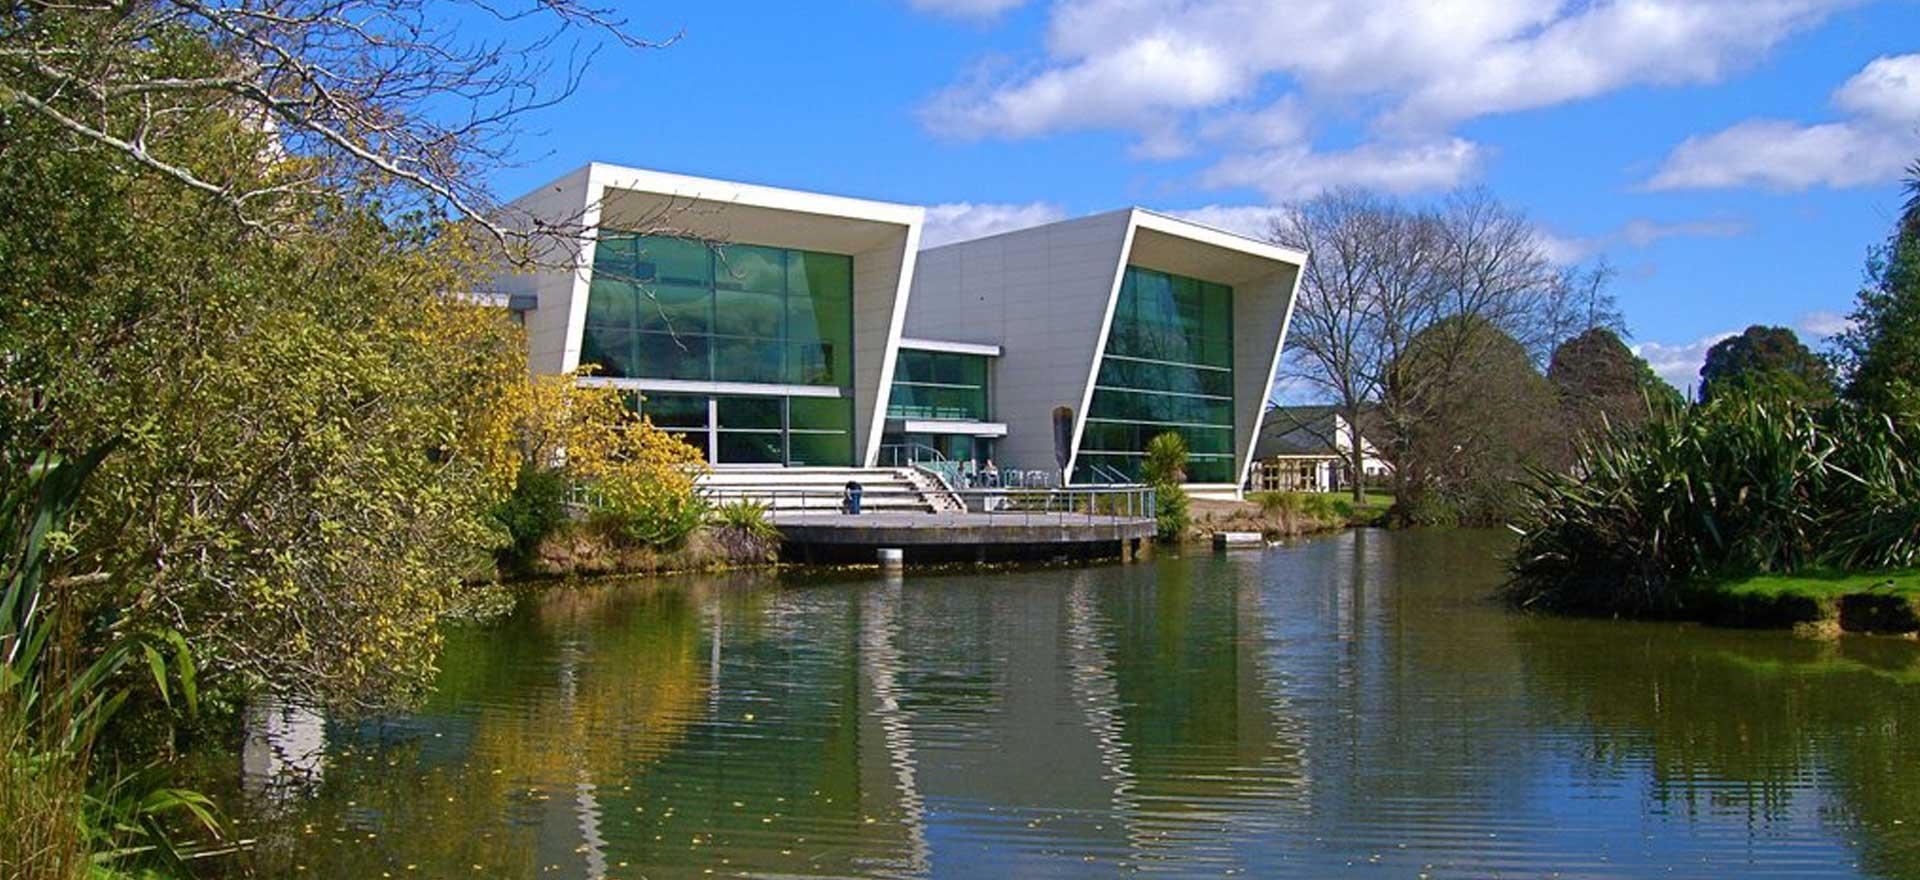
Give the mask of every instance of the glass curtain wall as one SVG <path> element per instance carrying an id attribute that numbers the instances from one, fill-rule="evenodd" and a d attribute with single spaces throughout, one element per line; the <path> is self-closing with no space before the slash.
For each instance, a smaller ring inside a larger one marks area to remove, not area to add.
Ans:
<path id="1" fill-rule="evenodd" d="M 655 424 L 703 451 L 709 460 L 720 464 L 778 464 L 794 466 L 849 466 L 854 463 L 852 403 L 849 399 L 742 395 L 717 396 L 643 392 L 638 410 Z"/>
<path id="2" fill-rule="evenodd" d="M 1227 286 L 1130 266 L 1126 269 L 1074 469 L 1076 481 L 1098 482 L 1107 478 L 1100 468 L 1138 480 L 1147 443 L 1161 433 L 1177 433 L 1186 440 L 1190 453 L 1188 481 L 1200 483 L 1235 483 L 1233 412 L 1232 289 Z"/>
<path id="3" fill-rule="evenodd" d="M 889 398 L 888 417 L 895 418 L 989 421 L 988 360 L 986 356 L 901 349 L 897 355 L 894 380 Z"/>
<path id="4" fill-rule="evenodd" d="M 715 244 L 684 238 L 605 233 L 597 246 L 590 286 L 581 362 L 598 366 L 597 375 L 610 377 L 819 385 L 852 388 L 852 260 L 850 256 L 747 245 Z"/>
<path id="5" fill-rule="evenodd" d="M 840 398 L 745 395 L 698 395 L 645 392 L 640 412 L 705 452 L 717 464 L 739 463 L 846 466 L 853 463 L 852 398 L 852 260 L 850 256 L 740 244 L 720 244 L 685 238 L 605 232 L 596 248 L 580 360 L 604 377 L 827 386 L 840 388 Z"/>

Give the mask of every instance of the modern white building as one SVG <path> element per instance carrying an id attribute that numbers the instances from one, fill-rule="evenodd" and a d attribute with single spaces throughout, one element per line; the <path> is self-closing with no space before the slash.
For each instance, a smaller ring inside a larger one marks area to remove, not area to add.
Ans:
<path id="1" fill-rule="evenodd" d="M 640 392 L 642 412 L 704 450 L 713 465 L 874 466 L 930 454 L 1017 469 L 1056 470 L 1055 411 L 1064 411 L 1065 473 L 1075 483 L 1135 478 L 1146 441 L 1166 431 L 1184 435 L 1191 451 L 1190 482 L 1231 493 L 1246 481 L 1305 254 L 1134 207 L 919 251 L 922 208 L 591 163 L 515 201 L 513 208 L 553 224 L 577 223 L 581 239 L 554 250 L 567 258 L 546 271 L 500 278 L 494 288 L 524 309 L 532 370 L 543 374 L 593 368 L 589 379 Z"/>
<path id="2" fill-rule="evenodd" d="M 1008 426 L 996 454 L 1023 467 L 1050 467 L 1056 459 L 1053 413 L 1062 406 L 1071 411 L 1067 469 L 1077 483 L 1136 479 L 1146 442 L 1162 432 L 1179 433 L 1188 441 L 1190 482 L 1230 493 L 1243 481 L 1286 328 L 1304 254 L 1138 208 L 1130 208 L 933 248 L 919 254 L 906 326 L 910 337 L 994 344 L 1002 350 L 991 366 L 993 419 Z"/>

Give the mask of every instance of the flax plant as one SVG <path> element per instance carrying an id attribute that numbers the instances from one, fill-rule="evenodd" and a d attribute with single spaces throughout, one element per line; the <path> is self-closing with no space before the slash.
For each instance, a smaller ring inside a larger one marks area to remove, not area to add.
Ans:
<path id="1" fill-rule="evenodd" d="M 1686 602 L 1686 585 L 1705 579 L 1828 569 L 1878 569 L 1920 563 L 1920 459 L 1913 420 L 1845 406 L 1813 408 L 1786 395 L 1764 389 L 1673 412 L 1636 430 L 1605 430 L 1587 442 L 1572 474 L 1534 471 L 1528 483 L 1509 589 L 1515 601 L 1574 610 L 1643 613 L 1676 610 Z"/>

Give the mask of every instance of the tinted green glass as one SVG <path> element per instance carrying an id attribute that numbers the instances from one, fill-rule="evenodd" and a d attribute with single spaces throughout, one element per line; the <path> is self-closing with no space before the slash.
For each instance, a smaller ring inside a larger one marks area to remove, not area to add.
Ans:
<path id="1" fill-rule="evenodd" d="M 898 351 L 894 378 L 895 382 L 922 383 L 930 383 L 935 381 L 933 360 L 929 353 L 905 349 Z"/>
<path id="2" fill-rule="evenodd" d="M 852 451 L 850 433 L 813 433 L 796 431 L 788 435 L 789 464 L 797 466 L 849 466 L 852 461 Z"/>
<path id="3" fill-rule="evenodd" d="M 850 400 L 829 398 L 811 398 L 795 397 L 789 399 L 790 411 L 790 426 L 795 430 L 821 430 L 847 432 L 852 428 L 852 404 Z"/>
<path id="4" fill-rule="evenodd" d="M 604 337 L 588 345 L 605 366 L 602 375 L 626 378 L 662 378 L 852 386 L 852 262 L 851 257 L 746 245 L 712 245 L 693 239 L 608 233 L 596 249 L 595 276 L 589 291 L 587 327 L 647 334 L 635 337 Z"/>
<path id="5" fill-rule="evenodd" d="M 850 388 L 852 373 L 852 295 L 853 271 L 851 257 L 821 253 L 792 251 L 788 257 L 788 288 L 789 324 L 786 337 L 797 347 L 807 351 L 793 366 L 793 381 L 809 384 L 834 384 Z"/>
<path id="6" fill-rule="evenodd" d="M 1076 480 L 1091 481 L 1105 478 L 1095 472 L 1095 465 L 1138 478 L 1140 460 L 1148 442 L 1161 433 L 1176 433 L 1186 440 L 1190 453 L 1188 476 L 1190 482 L 1232 482 L 1234 457 L 1231 287 L 1129 266 L 1123 279 L 1113 321 L 1081 439 Z"/>
<path id="7" fill-rule="evenodd" d="M 586 323 L 587 327 L 601 327 L 624 330 L 632 329 L 635 313 L 635 298 L 636 286 L 628 282 L 595 278 L 590 285 Z"/>
<path id="8" fill-rule="evenodd" d="M 782 367 L 783 347 L 777 340 L 767 339 L 716 336 L 711 338 L 714 349 L 714 380 L 765 383 L 777 383 L 782 381 L 783 371 Z"/>
<path id="9" fill-rule="evenodd" d="M 709 332 L 711 325 L 712 296 L 707 288 L 660 283 L 638 286 L 634 296 L 635 328 L 644 331 L 700 335 Z"/>
<path id="10" fill-rule="evenodd" d="M 639 333 L 637 369 L 607 375 L 696 380 L 706 380 L 711 378 L 709 363 L 709 337 L 690 334 Z"/>
<path id="11" fill-rule="evenodd" d="M 777 397 L 740 396 L 726 396 L 715 399 L 719 427 L 723 430 L 732 429 L 781 429 L 783 425 L 782 411 L 785 399 Z"/>
<path id="12" fill-rule="evenodd" d="M 630 276 L 637 280 L 664 283 L 678 283 L 706 287 L 713 283 L 712 255 L 708 245 L 698 240 L 663 236 L 648 236 L 634 239 L 634 266 Z M 595 272 L 602 268 L 596 258 Z"/>
<path id="13" fill-rule="evenodd" d="M 719 433 L 717 462 L 725 464 L 784 464 L 781 432 L 732 432 L 723 430 Z"/>
<path id="14" fill-rule="evenodd" d="M 787 337 L 800 353 L 789 381 L 805 384 L 823 384 L 850 387 L 851 381 L 852 326 L 850 301 L 844 304 L 829 300 L 800 303 L 790 298 Z"/>
<path id="15" fill-rule="evenodd" d="M 640 411 L 658 427 L 695 428 L 706 428 L 708 421 L 708 398 L 701 395 L 688 395 L 657 392 L 646 392 L 642 397 Z"/>
<path id="16" fill-rule="evenodd" d="M 634 374 L 637 366 L 634 348 L 634 334 L 623 330 L 613 330 L 588 326 L 583 330 L 581 365 L 594 367 L 593 374 L 597 376 L 625 376 Z"/>
<path id="17" fill-rule="evenodd" d="M 753 292 L 741 292 L 721 290 L 716 294 L 715 313 L 715 334 L 761 337 L 778 340 L 783 334 L 784 305 L 780 296 Z"/>
<path id="18" fill-rule="evenodd" d="M 779 294 L 784 294 L 786 282 L 785 252 L 779 249 L 746 245 L 722 245 L 714 248 L 714 279 L 716 288 Z"/>
<path id="19" fill-rule="evenodd" d="M 638 244 L 637 238 L 630 233 L 604 233 L 596 243 L 594 263 L 597 277 L 604 277 L 610 280 L 634 281 L 638 260 L 637 254 Z"/>
<path id="20" fill-rule="evenodd" d="M 794 343 L 787 346 L 787 360 L 786 381 L 797 384 L 832 385 L 836 384 L 829 352 L 819 344 Z"/>
<path id="21" fill-rule="evenodd" d="M 852 260 L 848 256 L 805 251 L 789 251 L 787 259 L 788 289 L 791 294 L 802 295 L 808 300 L 837 301 L 850 301 L 852 286 Z"/>
<path id="22" fill-rule="evenodd" d="M 645 392 L 638 409 L 656 424 L 722 464 L 781 464 L 846 467 L 854 463 L 852 434 L 853 410 L 851 401 L 844 398 L 787 398 L 775 396 L 739 395 L 716 396 Z M 714 436 L 718 448 L 709 453 L 709 404 L 718 422 Z"/>
<path id="23" fill-rule="evenodd" d="M 896 361 L 895 379 L 889 398 L 888 415 L 895 418 L 990 421 L 987 381 L 987 360 L 984 356 L 910 350 L 902 350 Z"/>

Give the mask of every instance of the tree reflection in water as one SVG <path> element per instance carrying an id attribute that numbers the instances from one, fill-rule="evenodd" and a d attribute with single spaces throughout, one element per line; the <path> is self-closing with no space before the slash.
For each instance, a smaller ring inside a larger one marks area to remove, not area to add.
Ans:
<path id="1" fill-rule="evenodd" d="M 1260 552 L 1163 557 L 1138 565 L 915 573 L 889 580 L 868 572 L 808 571 L 683 579 L 546 592 L 501 623 L 452 631 L 438 693 L 415 714 L 327 730 L 324 777 L 271 810 L 236 794 L 231 803 L 262 843 L 230 872 L 270 876 L 486 876 L 659 877 L 746 874 L 861 876 L 1075 876 L 1133 871 L 1316 877 L 1373 864 L 1394 874 L 1643 876 L 1654 872 L 1792 876 L 1920 873 L 1919 763 L 1901 741 L 1920 711 L 1920 645 L 1872 640 L 1805 642 L 1786 635 L 1516 615 L 1491 601 L 1505 540 L 1490 534 L 1356 532 Z"/>

